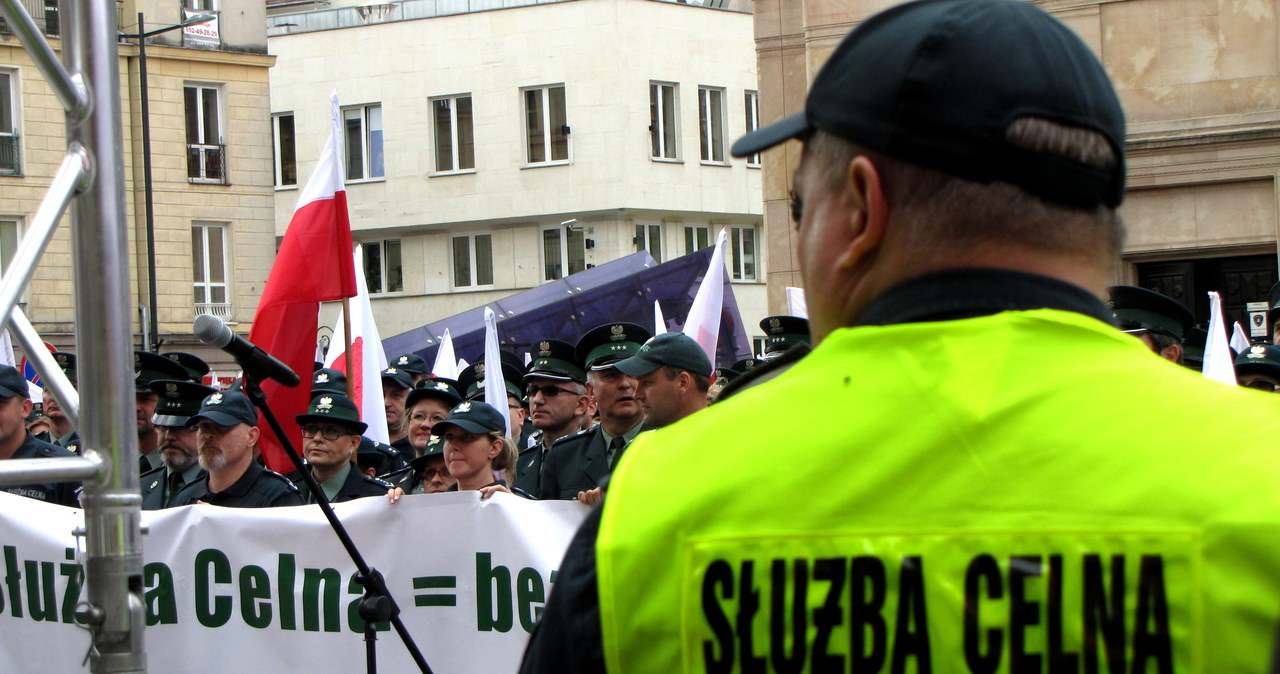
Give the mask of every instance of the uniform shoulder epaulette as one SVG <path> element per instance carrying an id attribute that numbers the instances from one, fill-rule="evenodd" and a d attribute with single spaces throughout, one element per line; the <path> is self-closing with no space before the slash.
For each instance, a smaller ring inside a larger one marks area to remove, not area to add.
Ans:
<path id="1" fill-rule="evenodd" d="M 412 466 L 408 466 L 377 476 L 377 478 L 385 481 L 390 481 L 394 479 L 398 480 L 403 478 L 404 474 L 412 474 Z"/>
<path id="2" fill-rule="evenodd" d="M 588 435 L 594 429 L 587 429 L 559 438 L 551 444 L 553 447 L 562 443 L 575 441 Z"/>
<path id="3" fill-rule="evenodd" d="M 394 488 L 394 485 L 384 480 L 374 477 L 362 476 L 362 479 L 367 483 L 386 489 Z"/>
<path id="4" fill-rule="evenodd" d="M 270 469 L 264 468 L 263 473 L 277 479 L 287 485 L 292 491 L 296 492 L 300 491 L 297 486 L 293 482 L 283 475 Z"/>
<path id="5" fill-rule="evenodd" d="M 140 475 L 140 479 L 149 477 L 155 475 L 161 474 L 165 471 L 165 467 L 166 466 L 162 465 L 144 472 Z"/>

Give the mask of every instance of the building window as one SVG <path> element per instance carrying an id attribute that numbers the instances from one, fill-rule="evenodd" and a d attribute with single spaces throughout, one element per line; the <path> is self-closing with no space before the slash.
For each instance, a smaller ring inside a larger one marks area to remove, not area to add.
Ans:
<path id="1" fill-rule="evenodd" d="M 752 358 L 758 358 L 765 353 L 768 343 L 769 338 L 766 336 L 751 336 L 752 346 Z"/>
<path id="2" fill-rule="evenodd" d="M 702 161 L 706 162 L 725 163 L 724 135 L 724 88 L 699 87 L 699 98 L 700 149 Z"/>
<path id="3" fill-rule="evenodd" d="M 0 274 L 7 272 L 9 268 L 9 263 L 12 258 L 20 240 L 20 222 L 18 218 L 0 216 Z"/>
<path id="4" fill-rule="evenodd" d="M 187 161 L 189 182 L 200 183 L 226 184 L 225 157 L 221 120 L 220 90 L 217 86 L 197 85 L 187 85 L 184 89 L 184 100 L 188 154 Z"/>
<path id="5" fill-rule="evenodd" d="M 745 129 L 746 133 L 751 133 L 759 128 L 759 94 L 755 91 L 746 91 L 744 96 L 745 122 Z M 747 162 L 748 166 L 760 166 L 760 153 L 752 153 L 747 158 Z"/>
<path id="6" fill-rule="evenodd" d="M 567 162 L 569 158 L 569 149 L 568 138 L 570 131 L 567 121 L 565 90 L 563 85 L 532 88 L 523 90 L 526 125 L 527 152 L 526 163 L 531 165 Z"/>
<path id="7" fill-rule="evenodd" d="M 729 243 L 731 247 L 731 258 L 730 263 L 732 280 L 757 280 L 758 268 L 756 227 L 752 226 L 732 226 L 730 230 Z"/>
<path id="8" fill-rule="evenodd" d="M 678 160 L 678 124 L 677 85 L 673 83 L 650 82 L 650 102 L 651 122 L 649 127 L 651 139 L 651 158 Z"/>
<path id="9" fill-rule="evenodd" d="M 20 136 L 18 124 L 19 114 L 18 78 L 16 70 L 0 70 L 0 175 L 21 175 L 21 167 L 19 142 Z"/>
<path id="10" fill-rule="evenodd" d="M 684 228 L 684 249 L 685 255 L 706 248 L 711 245 L 709 237 L 709 227 L 705 225 L 686 225 Z"/>
<path id="11" fill-rule="evenodd" d="M 206 11 L 215 12 L 219 10 L 219 0 L 184 0 L 183 4 L 186 9 L 196 11 Z"/>
<path id="12" fill-rule="evenodd" d="M 211 314 L 228 320 L 231 315 L 231 305 L 228 286 L 227 237 L 227 228 L 226 224 L 210 223 L 193 223 L 192 228 L 192 259 L 195 311 L 196 315 Z"/>
<path id="13" fill-rule="evenodd" d="M 454 279 L 454 286 L 459 288 L 468 287 L 489 286 L 493 284 L 492 237 L 488 234 L 454 236 L 452 240 Z"/>
<path id="14" fill-rule="evenodd" d="M 347 180 L 352 181 L 379 178 L 384 177 L 383 132 L 381 107 L 378 103 L 347 108 L 343 108 L 343 116 L 345 132 Z"/>
<path id="15" fill-rule="evenodd" d="M 662 251 L 661 228 L 661 224 L 637 224 L 635 239 L 636 251 L 648 251 L 653 259 L 657 262 L 662 262 Z"/>
<path id="16" fill-rule="evenodd" d="M 280 187 L 297 186 L 297 178 L 294 121 L 294 116 L 291 112 L 273 115 L 273 150 L 275 186 Z"/>
<path id="17" fill-rule="evenodd" d="M 366 279 L 367 288 L 370 293 L 399 292 L 403 290 L 403 276 L 401 258 L 401 242 L 397 238 L 387 240 L 362 243 L 364 271 Z"/>
<path id="18" fill-rule="evenodd" d="M 585 270 L 585 232 L 581 226 L 543 229 L 544 275 L 544 280 L 555 280 Z"/>
<path id="19" fill-rule="evenodd" d="M 432 99 L 431 103 L 434 116 L 436 171 L 441 173 L 475 169 L 472 106 L 472 97 L 467 95 Z"/>

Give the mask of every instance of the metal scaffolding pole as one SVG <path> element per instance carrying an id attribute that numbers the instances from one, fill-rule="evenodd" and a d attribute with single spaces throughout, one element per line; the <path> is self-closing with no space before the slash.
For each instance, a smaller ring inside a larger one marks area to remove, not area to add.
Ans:
<path id="1" fill-rule="evenodd" d="M 62 30 L 62 64 L 19 0 L 0 0 L 0 10 L 67 111 L 68 156 L 34 222 L 31 241 L 25 239 L 0 285 L 0 314 L 15 327 L 29 353 L 37 339 L 14 305 L 31 274 L 73 187 L 76 194 L 71 209 L 72 237 L 80 395 L 86 404 L 78 411 L 82 458 L 0 461 L 0 484 L 21 484 L 25 482 L 84 480 L 85 567 L 89 606 L 84 615 L 93 637 L 89 663 L 93 672 L 145 672 L 143 645 L 145 609 L 142 597 L 142 560 L 134 401 L 124 191 L 123 151 L 117 45 L 116 4 L 108 0 L 59 0 Z M 38 370 L 47 377 L 54 369 L 50 358 L 34 357 Z M 54 376 L 56 390 L 66 382 Z"/>

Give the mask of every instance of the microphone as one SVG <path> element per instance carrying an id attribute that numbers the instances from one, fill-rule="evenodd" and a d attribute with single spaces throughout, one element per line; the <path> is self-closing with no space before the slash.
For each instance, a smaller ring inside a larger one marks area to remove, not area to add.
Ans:
<path id="1" fill-rule="evenodd" d="M 232 331 L 221 318 L 207 314 L 196 317 L 193 326 L 193 333 L 203 344 L 217 348 L 233 356 L 245 373 L 258 380 L 271 379 L 287 387 L 296 387 L 300 382 L 300 377 L 287 365 L 283 363 L 264 350 Z"/>

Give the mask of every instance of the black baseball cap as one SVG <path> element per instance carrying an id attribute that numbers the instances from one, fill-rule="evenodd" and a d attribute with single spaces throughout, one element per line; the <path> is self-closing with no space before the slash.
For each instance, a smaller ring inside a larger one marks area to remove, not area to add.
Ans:
<path id="1" fill-rule="evenodd" d="M 251 401 L 242 393 L 228 390 L 214 393 L 203 399 L 197 413 L 188 419 L 187 425 L 193 425 L 201 419 L 207 419 L 221 426 L 233 426 L 243 423 L 256 427 L 258 421 L 258 414 Z"/>
<path id="2" fill-rule="evenodd" d="M 27 381 L 17 369 L 11 366 L 5 365 L 0 365 L 0 398 L 8 398 L 19 396 L 25 398 L 29 398 L 29 390 Z"/>
<path id="3" fill-rule="evenodd" d="M 614 364 L 617 369 L 626 375 L 637 376 L 646 375 L 663 366 L 670 366 L 705 376 L 710 377 L 713 370 L 712 364 L 704 350 L 694 339 L 680 332 L 667 332 L 651 338 L 642 345 L 635 355 Z"/>
<path id="4" fill-rule="evenodd" d="M 346 396 L 326 393 L 317 396 L 311 401 L 305 414 L 295 415 L 295 420 L 299 426 L 311 423 L 329 423 L 352 430 L 357 435 L 362 434 L 368 427 L 366 423 L 362 422 L 356 405 Z"/>
<path id="5" fill-rule="evenodd" d="M 1032 3 L 1015 0 L 922 0 L 892 7 L 865 20 L 845 37 L 813 80 L 804 111 L 741 137 L 732 147 L 733 156 L 744 157 L 820 130 L 893 157 L 974 182 L 1009 182 L 1049 202 L 1075 208 L 1116 207 L 1123 201 L 1125 178 L 1123 155 L 1125 128 L 1123 109 L 1099 60 L 1075 33 Z M 1069 126 L 1090 129 L 1103 135 L 1116 153 L 1117 165 L 1107 170 L 1017 147 L 1005 139 L 1012 123 L 1029 116 Z"/>
<path id="6" fill-rule="evenodd" d="M 454 426 L 474 434 L 486 434 L 492 432 L 506 432 L 506 423 L 501 414 L 497 409 L 486 403 L 478 401 L 467 401 L 456 406 L 449 413 L 445 421 L 435 424 L 431 431 L 433 436 L 443 436 L 448 427 Z"/>

